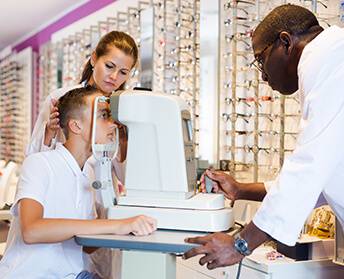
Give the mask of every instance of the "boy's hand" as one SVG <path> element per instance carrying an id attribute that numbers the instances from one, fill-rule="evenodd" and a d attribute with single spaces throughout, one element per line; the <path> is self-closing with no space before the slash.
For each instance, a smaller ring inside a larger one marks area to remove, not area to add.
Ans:
<path id="1" fill-rule="evenodd" d="M 127 225 L 125 225 L 126 229 L 125 230 L 125 234 L 127 234 L 131 233 L 137 236 L 149 235 L 157 229 L 157 221 L 153 218 L 144 215 L 140 215 L 127 219 Z"/>

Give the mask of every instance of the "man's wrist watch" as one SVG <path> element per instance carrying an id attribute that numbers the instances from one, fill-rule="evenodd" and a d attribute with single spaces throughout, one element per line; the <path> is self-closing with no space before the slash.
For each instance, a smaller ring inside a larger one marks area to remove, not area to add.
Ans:
<path id="1" fill-rule="evenodd" d="M 247 256 L 251 254 L 251 252 L 249 248 L 248 249 L 248 244 L 246 240 L 242 238 L 241 238 L 240 234 L 236 234 L 234 237 L 234 248 L 241 254 L 245 256 Z"/>

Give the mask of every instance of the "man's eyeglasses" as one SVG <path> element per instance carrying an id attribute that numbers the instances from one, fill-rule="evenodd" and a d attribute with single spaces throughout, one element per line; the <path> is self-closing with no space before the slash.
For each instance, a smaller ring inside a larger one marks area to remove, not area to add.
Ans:
<path id="1" fill-rule="evenodd" d="M 263 65 L 263 61 L 261 57 L 257 57 L 259 58 L 255 58 L 250 64 L 251 68 L 253 65 L 258 71 L 263 72 L 264 72 Z"/>
<path id="2" fill-rule="evenodd" d="M 279 35 L 272 43 L 267 45 L 256 57 L 250 64 L 250 66 L 254 66 L 256 68 L 261 72 L 264 73 L 264 62 L 262 58 L 262 54 L 272 45 L 276 42 L 277 39 L 279 39 Z"/>

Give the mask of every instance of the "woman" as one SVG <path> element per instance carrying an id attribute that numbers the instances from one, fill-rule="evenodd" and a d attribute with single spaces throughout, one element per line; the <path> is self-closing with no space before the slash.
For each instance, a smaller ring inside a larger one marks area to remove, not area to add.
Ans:
<path id="1" fill-rule="evenodd" d="M 125 83 L 129 78 L 132 70 L 137 63 L 138 57 L 138 49 L 134 39 L 124 32 L 112 31 L 102 37 L 85 66 L 81 77 L 80 84 L 67 88 L 61 88 L 56 90 L 49 95 L 45 101 L 35 124 L 31 139 L 28 145 L 26 155 L 46 150 L 55 148 L 56 142 L 64 142 L 65 140 L 61 129 L 60 131 L 58 113 L 56 105 L 58 99 L 71 89 L 87 85 L 91 85 L 101 90 L 105 96 L 110 96 L 113 91 L 124 89 Z M 119 151 L 117 157 L 113 161 L 116 176 L 123 182 L 123 168 L 122 164 L 125 160 L 127 143 L 126 131 L 125 127 L 119 125 Z"/>

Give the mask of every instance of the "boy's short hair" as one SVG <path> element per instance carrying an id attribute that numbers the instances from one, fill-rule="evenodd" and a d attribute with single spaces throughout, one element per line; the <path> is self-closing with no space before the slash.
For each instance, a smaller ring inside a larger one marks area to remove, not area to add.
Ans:
<path id="1" fill-rule="evenodd" d="M 67 140 L 69 134 L 68 123 L 70 119 L 80 119 L 84 110 L 86 109 L 88 105 L 85 97 L 92 95 L 99 92 L 99 90 L 91 86 L 82 87 L 73 89 L 69 91 L 58 100 L 58 106 L 57 104 L 59 115 L 59 124 L 62 129 L 64 134 Z"/>

